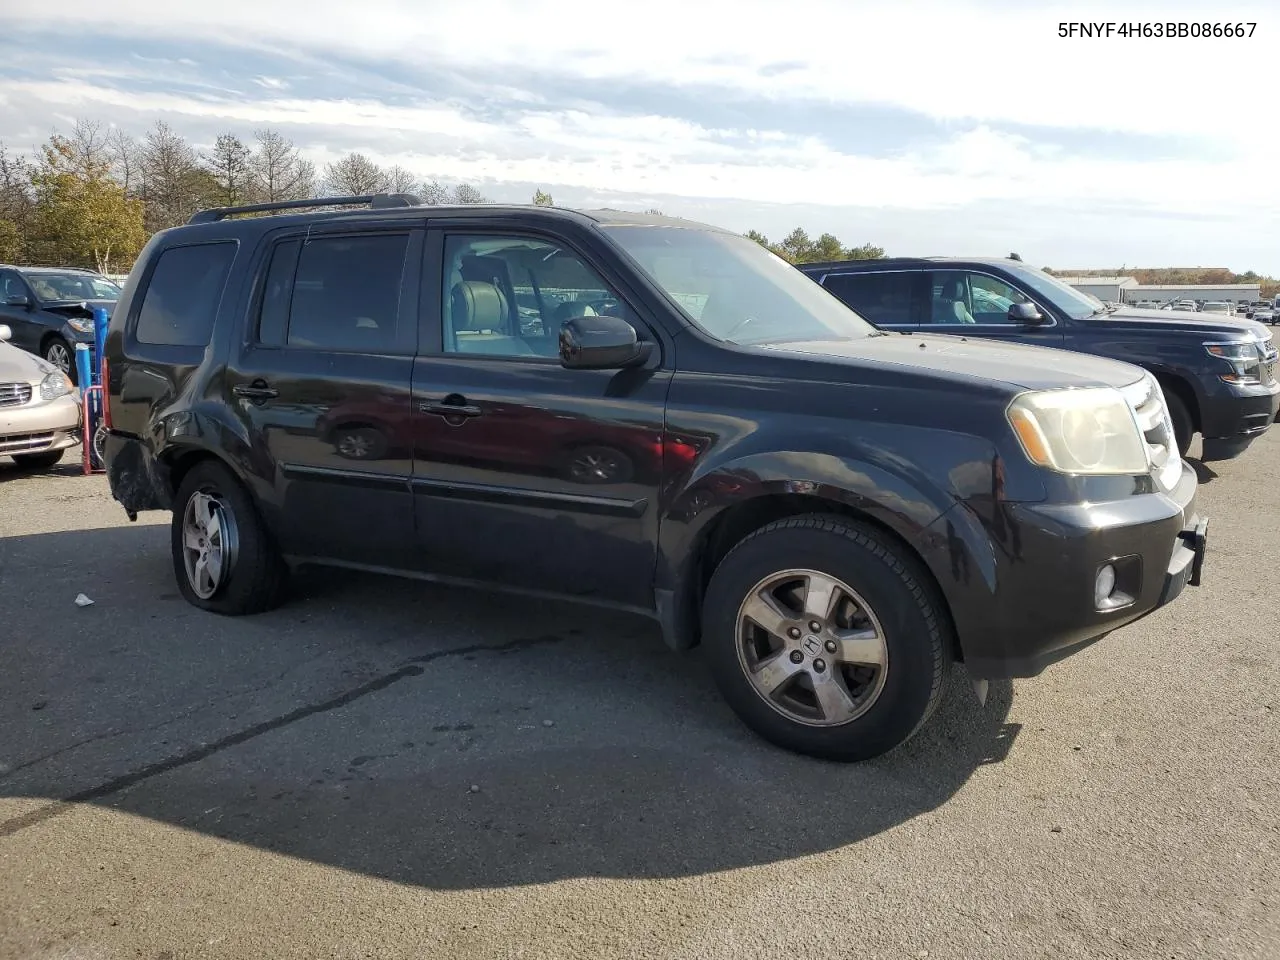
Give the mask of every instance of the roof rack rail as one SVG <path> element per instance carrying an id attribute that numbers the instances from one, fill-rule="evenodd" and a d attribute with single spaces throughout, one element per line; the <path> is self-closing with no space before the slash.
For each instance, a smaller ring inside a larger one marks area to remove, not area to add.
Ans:
<path id="1" fill-rule="evenodd" d="M 405 193 L 382 193 L 370 195 L 320 198 L 270 202 L 208 209 L 196 212 L 188 221 L 188 225 L 216 222 L 237 214 L 267 212 L 309 208 L 366 204 L 372 209 L 402 208 L 421 205 L 422 201 L 414 195 Z"/>

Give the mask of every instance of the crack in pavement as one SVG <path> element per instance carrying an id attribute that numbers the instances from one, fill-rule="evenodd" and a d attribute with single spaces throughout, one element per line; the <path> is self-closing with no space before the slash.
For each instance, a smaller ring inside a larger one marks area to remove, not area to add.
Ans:
<path id="1" fill-rule="evenodd" d="M 309 717 L 341 708 L 360 698 L 387 688 L 403 679 L 422 675 L 425 671 L 423 664 L 446 658 L 481 653 L 508 653 L 562 640 L 557 635 L 544 635 L 534 638 L 520 639 L 497 645 L 479 644 L 439 651 L 415 657 L 399 668 L 327 700 L 301 707 L 173 757 L 154 763 L 0 823 L 0 840 L 72 810 L 75 805 L 99 800 L 127 789 L 154 777 L 203 760 L 213 755 Z"/>
<path id="2" fill-rule="evenodd" d="M 328 655 L 330 651 L 326 650 L 289 666 L 272 678 L 254 687 L 240 689 L 215 697 L 163 720 L 141 726 L 107 731 L 89 736 L 9 767 L 0 776 L 1 782 L 24 770 L 78 749 L 89 744 L 124 736 L 150 732 L 181 721 L 233 699 L 261 693 L 281 682 L 292 672 L 303 668 Z"/>

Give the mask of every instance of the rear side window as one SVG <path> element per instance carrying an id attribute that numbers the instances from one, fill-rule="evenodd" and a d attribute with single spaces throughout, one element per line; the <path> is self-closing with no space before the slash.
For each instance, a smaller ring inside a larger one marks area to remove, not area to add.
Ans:
<path id="1" fill-rule="evenodd" d="M 162 252 L 155 265 L 140 307 L 134 334 L 138 342 L 146 344 L 203 347 L 208 345 L 218 307 L 236 250 L 236 243 L 226 241 L 169 248 Z"/>
<path id="2" fill-rule="evenodd" d="M 289 347 L 373 353 L 392 353 L 396 352 L 396 332 L 409 237 L 408 233 L 314 238 L 301 245 L 287 311 L 286 343 Z M 264 301 L 261 327 L 263 334 L 284 308 L 280 301 Z M 285 249 L 277 249 L 267 283 L 276 272 L 276 260 L 289 261 Z"/>
<path id="3" fill-rule="evenodd" d="M 921 282 L 919 273 L 895 272 L 891 273 L 858 273 L 827 275 L 822 286 L 866 319 L 878 325 L 905 325 L 914 323 L 913 310 L 914 295 Z"/>

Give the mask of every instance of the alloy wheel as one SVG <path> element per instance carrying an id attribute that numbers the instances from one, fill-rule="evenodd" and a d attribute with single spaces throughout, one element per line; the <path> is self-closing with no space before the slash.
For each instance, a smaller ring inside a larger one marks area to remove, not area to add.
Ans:
<path id="1" fill-rule="evenodd" d="M 740 664 L 757 695 L 787 719 L 810 726 L 834 727 L 851 722 L 867 712 L 883 692 L 888 666 L 888 651 L 880 621 L 867 602 L 845 582 L 815 570 L 789 569 L 771 575 L 755 585 L 740 605 L 737 620 L 737 650 Z"/>

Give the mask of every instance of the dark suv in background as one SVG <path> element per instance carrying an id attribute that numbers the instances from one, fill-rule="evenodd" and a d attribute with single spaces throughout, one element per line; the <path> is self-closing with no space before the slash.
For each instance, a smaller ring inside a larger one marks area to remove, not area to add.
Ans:
<path id="1" fill-rule="evenodd" d="M 1048 274 L 1019 261 L 1005 259 L 895 258 L 891 259 L 804 264 L 800 269 L 867 319 L 885 330 L 947 333 L 1060 348 L 1128 361 L 1149 370 L 1162 385 L 1182 455 L 1186 455 L 1195 432 L 1201 433 L 1203 461 L 1236 458 L 1274 422 L 1280 403 L 1280 384 L 1275 377 L 1276 352 L 1269 329 L 1250 320 L 1200 313 L 1186 315 L 1126 306 L 1105 305 Z"/>
<path id="2" fill-rule="evenodd" d="M 885 335 L 761 246 L 727 231 L 662 217 L 535 207 L 427 207 L 401 196 L 333 200 L 369 208 L 296 214 L 288 204 L 207 212 L 151 239 L 132 272 L 107 336 L 107 466 L 112 494 L 128 512 L 170 509 L 173 567 L 181 594 L 196 607 L 225 614 L 251 614 L 279 603 L 291 565 L 322 563 L 607 605 L 653 616 L 673 649 L 704 645 L 722 693 L 748 725 L 777 744 L 845 761 L 878 755 L 911 736 L 937 706 L 952 661 L 963 660 L 973 678 L 1025 676 L 1169 602 L 1200 575 L 1207 522 L 1195 514 L 1196 476 L 1179 457 L 1159 384 L 1137 367 L 1077 354 L 951 338 Z M 229 212 L 279 212 L 277 216 L 228 218 Z"/>
<path id="3" fill-rule="evenodd" d="M 122 291 L 115 283 L 91 271 L 76 268 L 18 267 L 0 265 L 0 323 L 10 326 L 13 345 L 41 356 L 64 372 L 75 382 L 77 377 L 74 359 L 75 343 L 92 344 L 94 339 L 93 307 L 102 307 L 111 313 Z"/>

